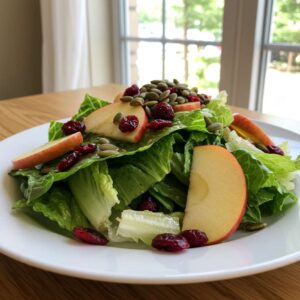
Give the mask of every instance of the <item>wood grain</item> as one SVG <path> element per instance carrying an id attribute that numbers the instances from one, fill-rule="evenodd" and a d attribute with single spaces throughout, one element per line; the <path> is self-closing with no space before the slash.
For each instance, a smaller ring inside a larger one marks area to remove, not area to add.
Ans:
<path id="1" fill-rule="evenodd" d="M 242 278 L 216 282 L 182 285 L 165 285 L 161 286 L 147 285 L 132 285 L 97 282 L 68 277 L 40 270 L 15 261 L 0 254 L 0 300 L 24 300 L 53 299 L 57 300 L 80 299 L 159 299 L 271 299 L 300 299 L 300 262 L 283 268 L 257 275 Z M 85 92 L 111 101 L 117 93 L 123 89 L 118 85 L 107 85 L 101 87 L 26 97 L 17 99 L 0 101 L 0 140 L 22 130 L 47 122 L 52 119 L 58 119 L 70 116 L 76 112 Z M 300 123 L 264 115 L 233 107 L 233 111 L 238 111 L 254 118 L 287 128 L 296 132 L 300 132 Z"/>

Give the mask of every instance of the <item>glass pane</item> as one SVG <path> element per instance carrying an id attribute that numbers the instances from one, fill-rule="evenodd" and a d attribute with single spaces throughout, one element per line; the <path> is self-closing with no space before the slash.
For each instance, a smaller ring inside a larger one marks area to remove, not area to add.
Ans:
<path id="1" fill-rule="evenodd" d="M 143 0 L 128 0 L 128 25 L 129 29 L 128 35 L 135 37 L 162 37 L 162 0 L 153 0 L 149 1 Z"/>
<path id="2" fill-rule="evenodd" d="M 221 47 L 209 46 L 199 47 L 195 45 L 190 45 L 186 46 L 181 44 L 175 44 L 166 44 L 165 53 L 165 78 L 171 80 L 176 77 L 179 81 L 188 83 L 191 86 L 197 86 L 201 91 L 213 96 L 217 95 L 220 77 L 220 69 Z"/>
<path id="3" fill-rule="evenodd" d="M 221 41 L 222 37 L 222 31 L 224 0 L 211 1 L 203 0 L 168 0 L 166 3 L 166 37 L 172 39 L 186 39 L 210 41 Z"/>
<path id="4" fill-rule="evenodd" d="M 284 42 L 292 44 L 300 44 L 300 0 L 275 0 L 274 5 L 273 17 L 272 24 L 272 36 L 271 38 L 272 42 Z"/>
<path id="5" fill-rule="evenodd" d="M 300 79 L 300 53 L 279 51 L 273 51 L 269 53 L 269 62 L 266 74 L 263 101 L 263 112 L 293 119 L 300 120 L 300 91 L 299 87 Z"/>
<path id="6" fill-rule="evenodd" d="M 128 42 L 130 65 L 130 83 L 136 83 L 140 85 L 148 82 L 154 79 L 158 78 L 162 78 L 162 44 L 154 42 Z"/>

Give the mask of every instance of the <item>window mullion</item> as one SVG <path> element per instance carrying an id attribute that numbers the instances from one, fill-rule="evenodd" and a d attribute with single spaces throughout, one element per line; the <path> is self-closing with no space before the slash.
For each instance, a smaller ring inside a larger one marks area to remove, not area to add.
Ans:
<path id="1" fill-rule="evenodd" d="M 165 51 L 166 41 L 165 43 L 166 37 L 166 0 L 162 0 L 162 76 L 163 80 L 165 77 Z"/>

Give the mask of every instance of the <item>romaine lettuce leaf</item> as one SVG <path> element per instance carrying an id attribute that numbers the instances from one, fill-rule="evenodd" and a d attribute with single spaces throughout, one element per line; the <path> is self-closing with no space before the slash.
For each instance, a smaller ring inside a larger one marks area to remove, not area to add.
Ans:
<path id="1" fill-rule="evenodd" d="M 210 117 L 211 121 L 214 122 L 222 123 L 224 127 L 226 127 L 230 125 L 233 121 L 233 116 L 231 111 L 229 107 L 226 105 L 225 104 L 223 99 L 217 99 L 219 98 L 212 100 L 205 106 L 212 112 L 212 117 Z"/>
<path id="2" fill-rule="evenodd" d="M 109 218 L 111 214 L 112 207 L 119 202 L 116 189 L 114 189 L 112 180 L 108 172 L 107 162 L 104 161 L 96 163 L 87 168 L 81 170 L 69 178 L 68 181 L 69 186 L 79 206 L 92 225 L 98 230 L 102 230 L 107 228 L 109 224 Z"/>
<path id="3" fill-rule="evenodd" d="M 61 122 L 55 121 L 51 121 L 50 124 L 48 132 L 48 141 L 52 141 L 63 137 L 64 135 L 62 131 L 62 129 L 63 123 Z"/>
<path id="4" fill-rule="evenodd" d="M 88 221 L 77 204 L 72 194 L 67 187 L 61 184 L 53 186 L 47 193 L 40 197 L 32 201 L 24 199 L 17 201 L 12 208 L 16 209 L 29 208 L 36 212 L 41 214 L 45 217 L 57 223 L 60 227 L 69 231 L 72 231 L 73 228 L 77 226 L 89 227 L 90 225 Z"/>

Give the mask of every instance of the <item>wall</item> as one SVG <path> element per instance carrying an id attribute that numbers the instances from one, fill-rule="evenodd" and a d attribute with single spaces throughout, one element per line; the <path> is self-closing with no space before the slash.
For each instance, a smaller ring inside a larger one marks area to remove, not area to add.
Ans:
<path id="1" fill-rule="evenodd" d="M 2 99 L 39 93 L 42 91 L 41 77 L 41 44 L 42 40 L 41 35 L 40 7 L 39 0 L 0 0 L 0 99 Z"/>

